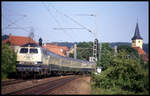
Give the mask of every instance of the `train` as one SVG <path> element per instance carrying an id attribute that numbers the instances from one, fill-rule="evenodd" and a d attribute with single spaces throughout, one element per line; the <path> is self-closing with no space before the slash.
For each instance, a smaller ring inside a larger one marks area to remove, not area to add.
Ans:
<path id="1" fill-rule="evenodd" d="M 22 46 L 18 49 L 17 54 L 16 73 L 22 76 L 22 77 L 30 75 L 37 76 L 48 76 L 57 74 L 61 75 L 72 74 L 88 74 L 95 71 L 96 69 L 96 64 L 95 62 L 91 62 L 84 60 L 76 59 L 68 57 L 61 56 L 54 53 L 50 51 L 49 51 L 42 47 L 36 44 L 27 44 Z"/>

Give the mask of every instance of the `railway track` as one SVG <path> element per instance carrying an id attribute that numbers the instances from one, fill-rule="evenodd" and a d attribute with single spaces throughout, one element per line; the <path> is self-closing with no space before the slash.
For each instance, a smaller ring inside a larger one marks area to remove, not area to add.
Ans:
<path id="1" fill-rule="evenodd" d="M 9 95 L 43 95 L 48 94 L 48 93 L 56 88 L 57 88 L 64 85 L 65 84 L 79 77 L 80 76 L 70 76 L 72 77 L 59 78 L 59 79 L 48 82 L 38 85 L 27 88 L 13 92 L 6 94 Z"/>
<path id="2" fill-rule="evenodd" d="M 2 81 L 2 86 L 7 86 L 13 84 L 24 82 L 27 80 L 22 80 L 12 79 L 14 80 Z"/>

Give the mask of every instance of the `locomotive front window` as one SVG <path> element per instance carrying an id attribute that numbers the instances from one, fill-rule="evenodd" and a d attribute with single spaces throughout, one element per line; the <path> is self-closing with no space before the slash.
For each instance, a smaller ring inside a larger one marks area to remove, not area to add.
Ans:
<path id="1" fill-rule="evenodd" d="M 20 53 L 28 53 L 28 48 L 21 48 Z"/>
<path id="2" fill-rule="evenodd" d="M 36 49 L 30 49 L 30 53 L 38 53 L 38 50 Z"/>

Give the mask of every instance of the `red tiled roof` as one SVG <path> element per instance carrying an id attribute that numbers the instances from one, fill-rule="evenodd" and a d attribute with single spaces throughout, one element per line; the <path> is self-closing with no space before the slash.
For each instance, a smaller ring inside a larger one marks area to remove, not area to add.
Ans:
<path id="1" fill-rule="evenodd" d="M 48 46 L 44 46 L 42 47 L 52 52 L 61 56 L 66 56 L 62 53 L 64 52 L 61 52 L 59 47 L 54 46 L 52 47 Z"/>
<path id="2" fill-rule="evenodd" d="M 66 46 L 59 46 L 55 43 L 47 43 L 46 46 L 53 47 L 57 47 L 61 48 L 65 51 L 69 50 L 68 49 L 68 47 Z"/>
<path id="3" fill-rule="evenodd" d="M 132 47 L 138 51 L 139 55 L 145 55 L 146 54 L 144 50 L 139 47 Z"/>
<path id="4" fill-rule="evenodd" d="M 32 39 L 28 37 L 18 36 L 14 36 L 10 35 L 9 38 L 8 38 L 2 42 L 4 43 L 8 43 L 9 41 L 11 45 L 17 46 L 21 46 L 28 43 L 38 43 Z"/>
<path id="5" fill-rule="evenodd" d="M 138 51 L 139 55 L 141 55 L 143 60 L 147 62 L 148 60 L 149 62 L 149 57 L 147 53 L 146 55 L 146 52 L 139 47 L 132 47 Z"/>
<path id="6" fill-rule="evenodd" d="M 47 44 L 44 46 L 42 47 L 52 52 L 61 56 L 67 56 L 65 54 L 68 49 L 66 46 L 59 46 L 56 44 Z M 62 48 L 63 52 L 61 50 Z"/>
<path id="7" fill-rule="evenodd" d="M 58 46 L 61 48 L 66 51 L 68 50 L 68 47 L 64 46 Z"/>

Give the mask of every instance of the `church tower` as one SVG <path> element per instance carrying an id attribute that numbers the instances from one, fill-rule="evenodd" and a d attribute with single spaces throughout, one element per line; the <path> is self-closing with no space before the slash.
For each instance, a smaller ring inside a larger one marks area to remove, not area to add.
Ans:
<path id="1" fill-rule="evenodd" d="M 132 47 L 140 47 L 142 50 L 143 43 L 143 39 L 140 35 L 138 24 L 139 23 L 136 23 L 136 27 L 134 35 L 132 39 Z"/>

